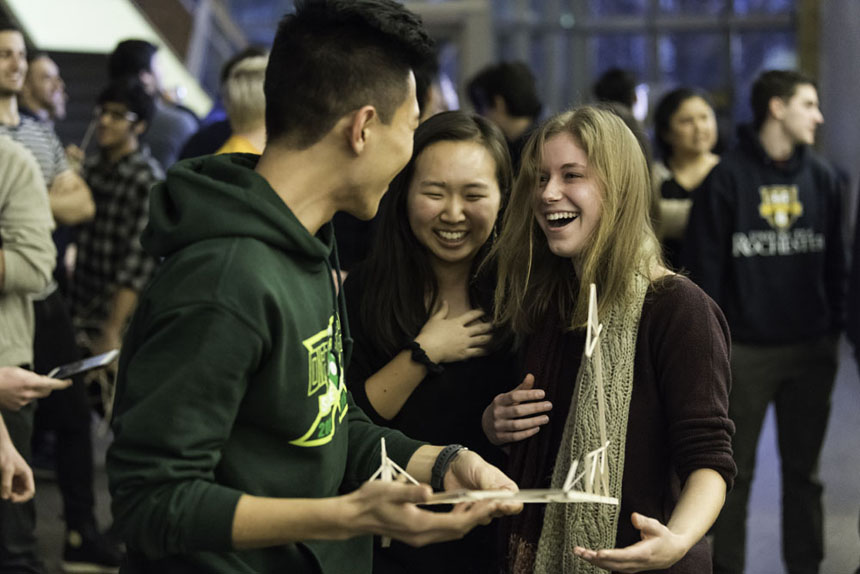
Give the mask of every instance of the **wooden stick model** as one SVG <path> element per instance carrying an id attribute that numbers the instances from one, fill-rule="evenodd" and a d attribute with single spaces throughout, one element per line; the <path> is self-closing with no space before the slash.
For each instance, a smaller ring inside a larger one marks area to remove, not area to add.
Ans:
<path id="1" fill-rule="evenodd" d="M 618 505 L 618 499 L 609 495 L 609 469 L 607 463 L 607 451 L 609 444 L 606 427 L 606 410 L 602 372 L 602 358 L 599 340 L 603 327 L 598 321 L 596 285 L 590 284 L 589 305 L 585 352 L 586 357 L 594 362 L 598 408 L 599 431 L 602 446 L 586 454 L 583 458 L 583 470 L 577 475 L 580 461 L 573 461 L 562 489 L 528 489 L 515 492 L 504 490 L 464 490 L 436 493 L 424 505 L 451 504 L 489 500 L 506 500 L 524 503 L 581 503 L 585 502 Z M 420 484 L 404 470 L 387 457 L 384 437 L 381 441 L 382 463 L 370 480 L 378 479 L 389 482 L 398 479 L 407 480 L 415 484 Z M 383 548 L 390 544 L 390 538 L 382 537 Z"/>

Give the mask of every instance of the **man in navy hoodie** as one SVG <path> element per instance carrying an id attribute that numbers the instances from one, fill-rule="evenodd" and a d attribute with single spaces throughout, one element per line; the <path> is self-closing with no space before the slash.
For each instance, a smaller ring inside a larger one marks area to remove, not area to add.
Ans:
<path id="1" fill-rule="evenodd" d="M 296 13 L 284 19 L 274 40 L 265 80 L 267 144 L 262 155 L 234 154 L 196 158 L 177 164 L 151 193 L 150 222 L 142 237 L 143 247 L 163 262 L 143 294 L 124 340 L 118 375 L 113 427 L 115 436 L 107 461 L 115 522 L 128 548 L 127 572 L 257 572 L 358 573 L 371 571 L 371 533 L 418 545 L 460 537 L 476 525 L 522 506 L 482 503 L 450 513 L 435 513 L 417 507 L 431 492 L 429 487 L 367 481 L 380 464 L 380 439 L 385 438 L 389 457 L 420 481 L 442 488 L 517 489 L 511 480 L 477 455 L 453 445 L 435 448 L 373 424 L 353 403 L 343 378 L 351 346 L 343 296 L 331 281 L 337 266 L 331 217 L 340 210 L 365 219 L 373 217 L 390 181 L 410 159 L 418 116 L 413 70 L 430 52 L 431 42 L 417 17 L 393 0 L 315 0 L 296 3 Z"/>
<path id="2" fill-rule="evenodd" d="M 845 263 L 840 227 L 840 191 L 834 171 L 811 150 L 817 127 L 823 122 L 815 84 L 807 77 L 792 71 L 766 71 L 758 77 L 752 88 L 753 126 L 741 128 L 739 145 L 716 166 L 694 198 L 682 261 L 695 281 L 723 308 L 732 332 L 732 386 L 729 413 L 737 428 L 732 444 L 739 474 L 713 531 L 715 574 L 744 572 L 747 507 L 760 431 L 769 403 L 775 404 L 781 462 L 783 497 L 783 555 L 789 574 L 817 573 L 823 556 L 822 486 L 818 479 L 818 465 L 830 411 L 830 401 L 837 365 L 837 341 L 843 322 Z"/>

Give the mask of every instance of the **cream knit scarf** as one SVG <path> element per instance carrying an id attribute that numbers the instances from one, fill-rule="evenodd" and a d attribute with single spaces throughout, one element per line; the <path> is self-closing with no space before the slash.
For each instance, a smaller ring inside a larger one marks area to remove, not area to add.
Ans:
<path id="1" fill-rule="evenodd" d="M 590 359 L 584 356 L 578 372 L 576 384 L 551 482 L 553 488 L 562 488 L 572 461 L 579 460 L 581 465 L 585 454 L 600 447 L 596 369 L 601 369 L 606 409 L 605 419 L 609 444 L 607 455 L 609 471 L 609 495 L 621 500 L 622 482 L 629 407 L 632 394 L 634 365 L 638 327 L 644 300 L 649 284 L 648 279 L 637 273 L 633 281 L 632 299 L 612 307 L 599 318 L 603 328 L 598 340 L 600 355 L 596 351 Z M 620 506 L 594 503 L 573 503 L 569 504 L 549 504 L 546 510 L 535 562 L 534 574 L 594 574 L 607 572 L 573 555 L 574 545 L 595 550 L 614 547 Z"/>

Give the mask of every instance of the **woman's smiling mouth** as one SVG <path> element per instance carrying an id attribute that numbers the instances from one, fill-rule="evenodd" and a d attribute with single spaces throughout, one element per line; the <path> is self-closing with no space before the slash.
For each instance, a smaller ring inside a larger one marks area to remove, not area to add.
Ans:
<path id="1" fill-rule="evenodd" d="M 570 211 L 563 212 L 546 213 L 545 217 L 550 228 L 561 228 L 572 222 L 578 218 L 580 214 Z"/>

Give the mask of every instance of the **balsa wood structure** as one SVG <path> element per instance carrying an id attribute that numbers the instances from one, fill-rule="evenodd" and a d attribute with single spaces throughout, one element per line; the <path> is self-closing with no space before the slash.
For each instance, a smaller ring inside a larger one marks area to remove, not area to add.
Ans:
<path id="1" fill-rule="evenodd" d="M 562 489 L 528 489 L 515 492 L 504 490 L 461 490 L 434 494 L 425 504 L 429 505 L 484 501 L 507 501 L 523 503 L 582 503 L 619 504 L 618 499 L 609 495 L 609 471 L 606 454 L 609 445 L 606 426 L 606 412 L 601 350 L 598 343 L 603 327 L 598 321 L 596 285 L 590 284 L 589 304 L 585 351 L 586 358 L 594 362 L 597 389 L 599 432 L 602 446 L 586 454 L 583 458 L 581 471 L 577 474 L 581 461 L 574 461 L 569 470 Z M 382 463 L 371 478 L 386 481 L 407 480 L 415 484 L 420 484 L 403 469 L 387 457 L 384 438 L 382 441 Z M 391 540 L 383 538 L 383 547 Z"/>

